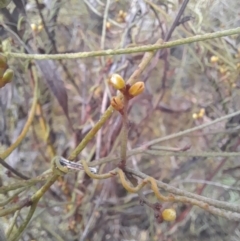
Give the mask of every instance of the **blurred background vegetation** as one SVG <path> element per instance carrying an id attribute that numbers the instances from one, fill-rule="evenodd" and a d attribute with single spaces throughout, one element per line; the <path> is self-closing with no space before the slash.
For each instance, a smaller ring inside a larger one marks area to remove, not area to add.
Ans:
<path id="1" fill-rule="evenodd" d="M 24 241 L 33 240 L 137 240 L 141 241 L 150 240 L 240 240 L 240 223 L 214 216 L 198 208 L 183 204 L 176 203 L 172 206 L 177 209 L 178 219 L 172 223 L 157 223 L 152 210 L 139 204 L 139 197 L 135 194 L 128 194 L 114 177 L 105 181 L 92 180 L 82 173 L 65 175 L 57 181 L 40 201 L 35 215 L 20 240 Z M 129 149 L 135 148 L 150 140 L 197 126 L 238 110 L 240 106 L 239 90 L 240 86 L 240 36 L 234 35 L 175 47 L 158 52 L 141 76 L 141 80 L 145 82 L 146 92 L 131 102 L 129 110 L 129 119 L 130 123 L 128 145 Z M 0 10 L 0 37 L 4 51 L 48 54 L 67 53 L 123 48 L 150 44 L 154 44 L 159 38 L 165 38 L 182 4 L 183 0 L 142 0 L 136 1 L 118 0 L 14 0 L 7 7 Z M 110 74 L 117 72 L 127 79 L 137 67 L 143 54 L 135 54 L 55 61 L 49 60 L 35 61 L 39 72 L 40 97 L 34 121 L 24 141 L 11 154 L 5 162 L 29 177 L 35 177 L 49 168 L 51 157 L 55 154 L 66 156 L 79 143 L 109 105 L 110 96 L 116 93 L 108 86 L 107 81 Z M 161 156 L 139 155 L 130 157 L 128 161 L 130 166 L 176 187 L 219 200 L 235 203 L 239 202 L 239 189 L 240 167 L 238 157 L 179 157 L 176 152 L 176 156 Z M 13 82 L 0 89 L 0 153 L 14 142 L 20 133 L 27 118 L 33 95 L 33 84 L 29 68 L 34 63 L 27 59 L 9 58 L 9 66 L 14 70 L 15 76 Z M 228 29 L 240 26 L 240 2 L 236 0 L 190 0 L 170 40 Z M 239 131 L 240 115 L 181 137 L 167 141 L 162 145 L 172 147 L 191 145 L 191 151 L 210 151 L 237 152 L 240 147 Z M 121 116 L 115 112 L 101 130 L 82 152 L 80 158 L 94 160 L 119 152 L 119 133 L 121 126 Z M 16 181 L 4 167 L 0 166 L 0 185 L 7 185 Z M 42 185 L 38 184 L 21 193 L 16 201 L 33 193 Z M 23 209 L 17 217 L 15 230 L 24 219 L 27 212 Z M 5 231 L 13 216 L 9 215 L 1 218 Z M 157 201 L 152 192 L 145 188 L 144 193 L 150 200 Z M 0 200 L 5 200 L 15 192 L 0 194 Z M 104 167 L 106 171 L 114 167 L 114 162 Z"/>

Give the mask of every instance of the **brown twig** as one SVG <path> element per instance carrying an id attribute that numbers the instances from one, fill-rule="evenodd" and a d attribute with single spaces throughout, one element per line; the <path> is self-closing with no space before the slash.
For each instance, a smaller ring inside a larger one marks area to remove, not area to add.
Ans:
<path id="1" fill-rule="evenodd" d="M 1 158 L 0 159 L 0 164 L 2 165 L 17 176 L 25 180 L 29 180 L 29 177 L 26 176 L 16 170 L 8 164 Z"/>

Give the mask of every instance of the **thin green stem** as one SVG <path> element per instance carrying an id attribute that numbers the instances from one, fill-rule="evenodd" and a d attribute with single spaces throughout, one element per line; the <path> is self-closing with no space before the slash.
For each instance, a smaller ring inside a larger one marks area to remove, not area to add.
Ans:
<path id="1" fill-rule="evenodd" d="M 59 175 L 55 174 L 54 175 L 50 177 L 46 183 L 33 195 L 32 196 L 30 200 L 33 202 L 35 202 L 35 201 L 40 199 L 51 186 L 54 182 L 58 179 Z"/>
<path id="2" fill-rule="evenodd" d="M 83 139 L 80 143 L 71 154 L 67 159 L 70 160 L 74 160 L 77 156 L 85 147 L 91 139 L 93 139 L 96 134 L 98 131 L 103 125 L 110 117 L 112 114 L 114 110 L 111 106 L 102 114 L 101 118 L 95 125 L 88 133 Z"/>
<path id="3" fill-rule="evenodd" d="M 235 116 L 240 114 L 240 111 L 236 111 L 236 112 L 226 115 L 215 120 L 211 122 L 194 127 L 180 132 L 169 135 L 164 137 L 158 138 L 149 142 L 144 146 L 148 147 L 157 144 L 164 141 L 176 138 L 190 133 L 207 127 L 217 123 L 219 122 Z"/>
<path id="4" fill-rule="evenodd" d="M 7 149 L 2 153 L 0 153 L 0 158 L 4 160 L 5 159 L 16 149 L 25 137 L 31 125 L 34 118 L 35 113 L 38 99 L 38 80 L 35 68 L 34 69 L 34 81 L 35 83 L 33 100 L 32 104 L 27 121 L 21 133 L 18 137 L 16 141 Z"/>
<path id="5" fill-rule="evenodd" d="M 9 240 L 10 241 L 17 241 L 27 226 L 31 219 L 37 207 L 37 206 L 39 199 L 35 201 L 32 205 L 25 220 L 22 224 L 13 235 Z"/>
<path id="6" fill-rule="evenodd" d="M 14 190 L 15 190 L 22 187 L 26 188 L 34 185 L 40 182 L 45 181 L 50 177 L 48 176 L 52 173 L 47 173 L 49 174 L 44 174 L 35 178 L 34 178 L 27 180 L 22 180 L 12 184 L 8 184 L 7 186 L 1 186 L 0 189 L 0 194 L 3 194 L 9 191 Z"/>
<path id="7" fill-rule="evenodd" d="M 71 53 L 61 54 L 31 54 L 17 53 L 7 52 L 4 54 L 8 57 L 11 57 L 29 59 L 40 59 L 38 60 L 51 59 L 55 60 L 64 59 L 71 59 L 82 58 L 102 56 L 117 55 L 123 54 L 127 54 L 143 52 L 154 51 L 160 49 L 171 48 L 180 45 L 192 43 L 227 36 L 238 34 L 240 33 L 240 27 L 236 28 L 212 33 L 209 33 L 201 35 L 197 35 L 193 37 L 186 38 L 180 39 L 174 41 L 166 42 L 161 44 L 147 45 L 137 47 L 129 48 L 123 48 L 115 50 L 113 49 L 104 50 L 88 52 Z"/>
<path id="8" fill-rule="evenodd" d="M 34 203 L 40 199 L 50 187 L 57 179 L 59 176 L 55 174 L 56 175 L 51 176 L 43 186 L 34 194 L 32 196 L 30 199 L 26 199 L 16 204 L 11 206 L 11 207 L 1 210 L 0 211 L 0 217 L 3 216 L 5 216 L 14 212 L 21 209 L 26 206 L 30 204 L 28 203 Z"/>
<path id="9" fill-rule="evenodd" d="M 101 49 L 104 49 L 106 33 L 106 24 L 108 16 L 108 13 L 110 5 L 110 0 L 107 0 L 106 3 L 104 14 L 103 23 L 102 29 L 101 44 Z"/>
<path id="10" fill-rule="evenodd" d="M 26 189 L 25 187 L 20 189 L 11 196 L 5 200 L 0 202 L 0 207 L 2 207 L 8 204 L 9 203 L 15 198 L 22 192 Z"/>
<path id="11" fill-rule="evenodd" d="M 11 219 L 11 223 L 6 232 L 6 236 L 9 240 L 10 233 L 11 234 L 15 224 L 16 224 L 16 221 L 20 211 L 19 209 L 16 213 L 15 211 L 15 213 L 12 220 Z"/>
<path id="12" fill-rule="evenodd" d="M 239 157 L 240 155 L 240 153 L 238 152 L 193 152 L 195 151 L 189 152 L 177 152 L 179 153 L 173 152 L 168 152 L 153 150 L 147 150 L 142 152 L 150 155 L 163 156 L 170 156 L 187 157 L 209 157 L 207 158 L 214 157 Z"/>

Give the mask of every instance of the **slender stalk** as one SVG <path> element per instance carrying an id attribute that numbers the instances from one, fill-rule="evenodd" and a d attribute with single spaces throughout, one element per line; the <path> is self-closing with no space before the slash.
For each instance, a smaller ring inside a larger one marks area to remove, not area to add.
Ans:
<path id="1" fill-rule="evenodd" d="M 34 68 L 34 79 L 35 83 L 33 100 L 32 104 L 27 121 L 21 133 L 18 137 L 16 141 L 8 148 L 2 153 L 0 153 L 0 158 L 4 160 L 5 159 L 16 149 L 25 137 L 33 121 L 36 109 L 38 98 L 38 80 L 36 71 Z"/>
<path id="2" fill-rule="evenodd" d="M 83 139 L 77 147 L 75 148 L 67 159 L 71 161 L 72 160 L 74 160 L 77 156 L 85 147 L 91 139 L 95 137 L 95 136 L 98 131 L 103 125 L 110 117 L 112 114 L 114 110 L 113 107 L 110 106 L 103 114 L 101 117 L 101 118 L 95 125 L 88 133 Z"/>
<path id="3" fill-rule="evenodd" d="M 17 176 L 25 180 L 26 180 L 30 179 L 24 175 L 16 170 L 8 164 L 2 159 L 0 157 L 0 164 L 6 168 L 11 172 L 15 174 Z"/>
<path id="4" fill-rule="evenodd" d="M 121 137 L 121 151 L 120 153 L 121 163 L 124 167 L 126 165 L 127 155 L 127 150 L 128 132 L 128 100 L 124 95 L 123 100 L 124 106 L 122 118 L 122 122 Z"/>
<path id="5" fill-rule="evenodd" d="M 10 234 L 11 234 L 13 229 L 16 224 L 16 221 L 20 211 L 19 209 L 16 213 L 15 211 L 15 213 L 11 222 L 11 223 L 6 232 L 6 237 L 9 238 Z"/>
<path id="6" fill-rule="evenodd" d="M 25 220 L 22 224 L 17 230 L 16 233 L 14 233 L 12 237 L 10 237 L 9 241 L 16 241 L 18 240 L 20 236 L 23 232 L 30 221 L 37 207 L 37 206 L 39 199 L 37 200 L 33 203 Z"/>
<path id="7" fill-rule="evenodd" d="M 6 193 L 6 192 L 18 189 L 19 188 L 24 187 L 26 188 L 32 186 L 36 184 L 44 181 L 45 182 L 49 177 L 50 174 L 51 176 L 51 172 L 47 173 L 42 175 L 35 178 L 34 178 L 27 180 L 23 180 L 16 182 L 12 184 L 8 184 L 7 186 L 1 186 L 0 189 L 0 194 Z"/>
<path id="8" fill-rule="evenodd" d="M 197 35 L 193 37 L 179 39 L 174 41 L 164 42 L 166 43 L 160 44 L 146 45 L 137 47 L 129 48 L 123 48 L 115 50 L 113 49 L 104 50 L 87 52 L 72 53 L 60 54 L 26 54 L 22 53 L 4 52 L 5 56 L 10 57 L 29 59 L 37 59 L 41 60 L 48 59 L 56 60 L 63 59 L 71 59 L 82 58 L 102 56 L 116 55 L 125 54 L 137 53 L 141 52 L 154 51 L 160 49 L 171 48 L 180 45 L 203 41 L 221 37 L 234 35 L 240 33 L 240 27 L 236 28 L 212 33 L 209 33 L 201 35 Z"/>

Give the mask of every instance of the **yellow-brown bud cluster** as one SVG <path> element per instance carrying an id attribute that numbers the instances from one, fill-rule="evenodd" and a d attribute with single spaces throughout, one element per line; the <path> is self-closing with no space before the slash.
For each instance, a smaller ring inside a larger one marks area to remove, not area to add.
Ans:
<path id="1" fill-rule="evenodd" d="M 204 117 L 205 113 L 205 109 L 203 108 L 202 107 L 198 113 L 193 113 L 192 118 L 196 120 L 196 119 L 200 119 Z"/>
<path id="2" fill-rule="evenodd" d="M 123 78 L 118 74 L 112 74 L 111 78 L 110 76 L 109 82 L 115 89 L 120 91 L 124 96 L 128 100 L 140 94 L 144 91 L 145 87 L 144 82 L 137 82 L 131 86 L 127 85 L 126 84 Z M 111 101 L 111 104 L 116 110 L 121 112 L 123 109 L 124 108 L 123 103 L 120 97 L 113 97 Z"/>
<path id="3" fill-rule="evenodd" d="M 1 54 L 0 55 L 0 88 L 4 87 L 6 84 L 12 81 L 14 73 L 13 70 L 9 69 L 7 63 L 7 58 Z"/>
<path id="4" fill-rule="evenodd" d="M 119 10 L 117 17 L 117 22 L 121 23 L 126 21 L 126 19 L 127 13 L 122 10 Z"/>
<path id="5" fill-rule="evenodd" d="M 39 24 L 31 23 L 31 25 L 30 25 L 33 32 L 38 33 L 42 31 L 44 27 L 43 26 L 41 19 L 38 23 Z"/>
<path id="6" fill-rule="evenodd" d="M 222 82 L 228 83 L 231 88 L 236 88 L 237 84 L 236 83 L 239 70 L 240 64 L 238 59 L 240 58 L 240 49 L 239 49 L 237 54 L 232 57 L 236 58 L 236 61 L 233 62 L 236 67 L 236 69 L 232 68 L 232 64 L 231 66 L 219 56 L 214 55 L 210 57 L 209 61 L 212 67 L 214 67 L 217 71 Z"/>

